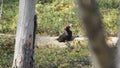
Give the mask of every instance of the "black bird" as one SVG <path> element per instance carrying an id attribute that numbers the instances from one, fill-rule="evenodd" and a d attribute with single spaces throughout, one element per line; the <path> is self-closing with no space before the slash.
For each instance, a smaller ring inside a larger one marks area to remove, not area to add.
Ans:
<path id="1" fill-rule="evenodd" d="M 64 30 L 66 31 L 56 39 L 60 42 L 71 41 L 72 39 L 72 31 L 70 30 L 70 26 L 65 26 Z"/>

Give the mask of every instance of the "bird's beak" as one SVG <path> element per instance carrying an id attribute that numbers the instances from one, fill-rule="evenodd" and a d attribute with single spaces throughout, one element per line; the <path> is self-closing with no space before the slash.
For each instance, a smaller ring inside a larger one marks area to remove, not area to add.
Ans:
<path id="1" fill-rule="evenodd" d="M 72 24 L 69 24 L 70 27 L 72 27 Z"/>

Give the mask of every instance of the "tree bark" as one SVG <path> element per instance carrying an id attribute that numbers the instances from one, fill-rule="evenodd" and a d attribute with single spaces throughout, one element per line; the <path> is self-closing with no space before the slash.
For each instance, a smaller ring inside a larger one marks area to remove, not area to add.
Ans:
<path id="1" fill-rule="evenodd" d="M 17 27 L 16 39 L 15 44 L 15 48 L 14 57 L 13 64 L 12 68 L 34 68 L 34 61 L 33 57 L 34 53 L 34 45 L 33 43 L 35 34 L 34 36 L 34 25 L 35 27 L 34 23 L 35 7 L 35 0 L 19 0 L 19 15 Z"/>
<path id="2" fill-rule="evenodd" d="M 117 43 L 118 49 L 116 57 L 117 65 L 116 63 L 117 68 L 120 68 L 120 17 L 119 15 L 118 26 L 118 30 L 119 28 L 118 32 L 118 36 L 119 38 Z"/>
<path id="3" fill-rule="evenodd" d="M 114 59 L 114 55 L 113 57 L 114 53 L 113 50 L 107 46 L 106 41 L 105 43 L 105 38 L 103 30 L 102 22 L 100 13 L 96 3 L 95 0 L 76 0 L 77 6 L 79 13 L 80 14 L 78 14 L 84 25 L 86 32 L 87 35 L 89 40 L 90 46 L 90 48 L 94 56 L 94 60 L 96 57 L 95 63 L 97 63 L 95 66 L 95 68 L 116 68 L 115 66 Z"/>

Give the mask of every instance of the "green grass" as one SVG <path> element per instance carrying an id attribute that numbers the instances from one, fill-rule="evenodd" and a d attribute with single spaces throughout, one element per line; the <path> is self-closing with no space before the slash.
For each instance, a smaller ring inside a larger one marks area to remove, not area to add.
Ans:
<path id="1" fill-rule="evenodd" d="M 64 48 L 56 47 L 48 47 L 49 45 L 48 46 L 44 46 L 43 48 L 43 46 L 40 48 L 35 48 L 35 57 L 34 55 L 35 63 L 35 67 L 38 68 L 76 68 L 74 67 L 78 68 L 81 67 L 83 68 L 88 67 L 90 68 L 91 66 L 91 64 L 89 60 L 89 52 L 88 47 L 86 43 L 87 42 L 82 43 L 75 41 L 72 42 L 76 43 L 72 45 L 73 49 L 72 49 L 68 47 Z M 14 37 L 6 36 L 2 37 L 4 36 L 0 36 L 0 56 L 1 54 L 0 59 L 0 68 L 11 68 L 13 60 L 14 48 Z"/>
<path id="2" fill-rule="evenodd" d="M 79 52 L 77 48 L 73 49 L 68 48 L 70 47 L 66 48 L 61 48 L 57 47 L 59 48 L 46 48 L 36 49 L 35 56 L 35 60 L 36 68 L 76 68 L 74 67 L 78 68 L 82 67 L 83 68 L 86 66 L 90 67 L 91 65 L 89 60 L 88 57 L 89 52 L 88 52 L 87 48 L 83 49 L 79 49 Z"/>
<path id="3" fill-rule="evenodd" d="M 4 36 L 0 36 L 0 68 L 11 68 L 12 63 L 13 59 L 14 45 L 13 47 L 14 43 L 14 37 Z"/>
<path id="4" fill-rule="evenodd" d="M 16 25 L 18 13 L 18 0 L 10 0 L 12 1 L 6 0 L 4 3 L 3 8 L 3 12 L 0 22 L 0 33 L 6 33 L 11 34 L 15 34 L 16 29 Z"/>
<path id="5" fill-rule="evenodd" d="M 119 10 L 117 9 L 110 9 L 103 11 L 102 15 L 103 13 L 103 21 L 105 29 L 107 35 L 112 35 L 117 36 L 118 30 L 118 23 L 117 25 L 118 20 Z"/>
<path id="6" fill-rule="evenodd" d="M 119 6 L 120 1 L 118 0 L 98 0 L 99 4 L 99 7 L 107 9 L 118 8 Z"/>
<path id="7" fill-rule="evenodd" d="M 81 28 L 83 26 L 80 22 L 76 14 L 75 3 L 74 5 L 73 0 L 44 0 L 46 1 L 42 0 L 37 0 L 36 3 L 36 13 L 38 17 L 38 21 L 37 34 L 40 35 L 54 36 L 58 35 L 63 32 L 63 29 L 65 25 L 69 24 L 73 24 L 72 30 L 75 36 L 76 35 L 84 35 L 83 31 L 84 32 Z M 119 2 L 119 0 L 105 0 L 107 1 L 102 0 L 98 0 L 98 5 L 100 9 L 100 11 L 102 11 L 103 20 L 105 28 L 106 34 L 109 35 L 116 35 L 117 33 L 117 23 L 119 12 L 118 8 Z M 16 32 L 16 27 L 18 16 L 18 0 L 13 0 L 9 1 L 7 0 L 4 5 L 3 8 L 4 9 L 3 12 L 2 20 L 0 22 L 0 33 L 4 33 L 15 34 Z M 38 2 L 41 1 L 40 3 Z"/>

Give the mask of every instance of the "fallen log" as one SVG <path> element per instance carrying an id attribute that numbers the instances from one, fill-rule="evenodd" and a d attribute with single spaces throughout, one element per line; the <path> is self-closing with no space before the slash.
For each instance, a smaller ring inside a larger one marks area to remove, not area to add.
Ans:
<path id="1" fill-rule="evenodd" d="M 35 43 L 36 41 L 35 45 L 38 47 L 43 47 L 45 46 L 56 47 L 54 46 L 59 47 L 68 47 L 65 45 L 67 44 L 63 42 L 59 42 L 55 39 L 59 38 L 57 37 L 43 36 L 36 36 L 36 40 Z M 109 47 L 117 47 L 116 44 L 117 46 L 118 37 L 107 37 L 105 38 L 107 45 L 108 43 Z M 79 37 L 73 36 L 73 38 L 72 36 L 73 40 L 69 42 L 72 46 L 73 45 L 77 44 L 77 42 L 83 42 L 87 43 L 88 41 L 89 40 L 85 37 Z M 0 34 L 1 37 L 14 38 L 15 36 L 16 35 L 4 34 Z M 10 40 L 13 41 L 15 40 Z"/>
<path id="2" fill-rule="evenodd" d="M 36 43 L 37 47 L 47 46 L 56 47 L 54 46 L 59 47 L 66 47 L 67 45 L 67 43 L 65 42 L 58 42 L 56 39 L 59 37 L 54 37 L 42 36 L 38 36 L 40 37 L 36 37 Z M 106 37 L 106 39 L 105 39 L 107 44 L 108 44 L 109 47 L 116 47 L 118 39 L 118 37 Z M 88 39 L 85 37 L 72 37 L 75 38 L 71 41 L 69 41 L 69 42 L 71 46 L 78 43 L 78 42 L 82 42 L 80 43 L 84 42 L 88 42 Z"/>
<path id="3" fill-rule="evenodd" d="M 64 42 L 58 42 L 56 39 L 59 37 L 51 37 L 45 36 L 47 37 L 43 36 L 39 36 L 41 37 L 36 37 L 36 44 L 38 47 L 43 46 L 49 46 L 47 45 L 54 47 L 52 46 L 56 47 L 54 46 L 61 47 L 66 47 L 66 43 Z M 87 41 L 87 38 L 83 37 L 74 37 L 76 36 L 72 37 L 74 39 L 71 41 L 69 41 L 69 43 L 72 43 L 72 41 Z"/>

